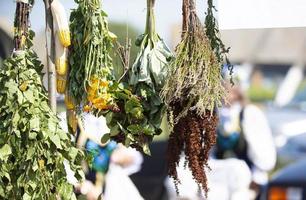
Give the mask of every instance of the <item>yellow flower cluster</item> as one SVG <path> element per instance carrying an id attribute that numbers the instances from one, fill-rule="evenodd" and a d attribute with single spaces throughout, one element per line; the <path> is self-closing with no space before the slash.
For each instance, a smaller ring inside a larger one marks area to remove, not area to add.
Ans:
<path id="1" fill-rule="evenodd" d="M 94 77 L 92 78 L 91 78 L 89 86 L 87 90 L 88 94 L 87 99 L 89 103 L 89 105 L 84 107 L 84 111 L 86 112 L 90 111 L 90 105 L 94 108 L 100 110 L 105 110 L 109 109 L 109 107 L 113 99 L 111 94 L 109 92 L 109 81 L 105 80 L 99 80 L 98 78 Z"/>

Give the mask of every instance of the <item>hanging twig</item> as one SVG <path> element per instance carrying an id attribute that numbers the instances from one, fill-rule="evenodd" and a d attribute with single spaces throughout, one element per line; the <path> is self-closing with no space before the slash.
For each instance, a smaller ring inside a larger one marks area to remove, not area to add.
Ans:
<path id="1" fill-rule="evenodd" d="M 48 79 L 48 83 L 49 103 L 51 108 L 55 113 L 56 111 L 56 106 L 57 108 L 56 101 L 56 78 L 55 59 L 55 41 L 53 24 L 53 20 L 52 16 L 51 7 L 52 0 L 44 0 L 45 6 L 46 29 L 45 31 L 46 39 L 46 51 L 47 59 Z"/>
<path id="2" fill-rule="evenodd" d="M 128 38 L 128 35 L 126 38 L 126 42 L 125 46 L 123 46 L 118 42 L 116 43 L 118 47 L 117 46 L 117 50 L 116 50 L 119 57 L 122 65 L 124 69 L 124 73 L 122 75 L 119 79 L 118 82 L 120 82 L 124 79 L 128 72 L 130 68 L 130 61 L 131 43 L 131 39 Z"/>
<path id="3" fill-rule="evenodd" d="M 234 66 L 230 63 L 228 56 L 230 49 L 228 46 L 227 48 L 221 39 L 220 32 L 220 31 L 218 27 L 217 21 L 214 15 L 214 12 L 217 12 L 216 8 L 213 3 L 213 0 L 207 0 L 207 8 L 205 22 L 205 26 L 206 34 L 210 41 L 211 45 L 212 48 L 216 55 L 219 62 L 223 65 L 224 62 L 227 65 L 229 72 L 230 77 L 230 81 L 232 85 L 234 84 L 232 75 L 233 75 Z M 222 67 L 221 65 L 221 69 L 222 71 Z"/>

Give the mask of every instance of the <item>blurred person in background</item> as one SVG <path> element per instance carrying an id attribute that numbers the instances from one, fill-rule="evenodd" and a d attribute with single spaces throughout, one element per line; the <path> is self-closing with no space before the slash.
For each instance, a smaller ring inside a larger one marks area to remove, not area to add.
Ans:
<path id="1" fill-rule="evenodd" d="M 179 194 L 176 193 L 175 186 L 173 180 L 169 179 L 167 183 L 170 200 L 246 200 L 250 199 L 249 188 L 251 181 L 251 173 L 248 167 L 244 161 L 233 158 L 231 159 L 226 159 L 222 160 L 212 159 L 209 160 L 209 164 L 210 170 L 207 170 L 207 174 L 209 191 L 206 198 L 204 193 L 199 190 L 199 186 L 197 184 L 194 180 L 190 170 L 184 167 L 184 159 L 181 160 L 177 169 L 178 174 L 181 182 L 178 186 Z"/>
<path id="2" fill-rule="evenodd" d="M 83 123 L 79 122 L 76 138 L 76 143 L 78 147 L 86 150 L 87 154 L 91 155 L 92 160 L 89 166 L 85 163 L 84 168 L 86 176 L 85 182 L 76 184 L 76 192 L 88 200 L 95 200 L 100 199 L 102 194 L 104 200 L 143 200 L 137 189 L 128 176 L 135 173 L 140 170 L 143 159 L 141 154 L 134 149 L 128 148 L 111 141 L 106 144 L 102 144 L 101 141 L 103 134 L 109 131 L 104 117 L 96 117 L 93 115 L 88 113 L 83 116 Z M 61 120 L 61 126 L 68 131 L 66 120 L 66 113 L 62 112 L 59 116 Z M 73 177 L 67 177 L 73 180 Z"/>
<path id="3" fill-rule="evenodd" d="M 217 133 L 218 134 L 217 141 L 213 154 L 216 159 L 222 159 L 235 158 L 245 162 L 251 171 L 252 177 L 252 181 L 249 188 L 254 192 L 256 197 L 261 191 L 261 187 L 268 182 L 268 172 L 273 169 L 276 163 L 276 151 L 271 132 L 268 122 L 263 112 L 256 106 L 249 103 L 239 85 L 231 86 L 229 83 L 226 87 L 229 91 L 226 105 L 220 110 L 220 124 Z"/>
<path id="4" fill-rule="evenodd" d="M 140 193 L 145 200 L 169 200 L 169 195 L 167 185 L 167 176 L 168 178 L 167 169 L 166 154 L 167 152 L 169 129 L 167 121 L 164 115 L 161 126 L 162 132 L 159 136 L 155 136 L 153 141 L 150 145 L 151 156 L 143 154 L 143 162 L 140 171 L 136 173 L 131 175 L 130 177 L 138 189 Z"/>

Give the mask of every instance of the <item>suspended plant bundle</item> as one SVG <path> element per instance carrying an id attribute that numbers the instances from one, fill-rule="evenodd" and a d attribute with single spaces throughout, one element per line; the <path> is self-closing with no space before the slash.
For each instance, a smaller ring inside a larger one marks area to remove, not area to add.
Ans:
<path id="1" fill-rule="evenodd" d="M 169 66 L 169 63 L 172 59 L 174 57 L 170 50 L 164 42 L 156 32 L 155 25 L 155 21 L 154 8 L 155 0 L 147 0 L 147 17 L 146 28 L 145 33 L 140 36 L 136 41 L 136 45 L 141 47 L 135 62 L 130 71 L 130 79 L 129 83 L 134 87 L 137 94 L 141 95 L 149 101 L 152 93 L 152 99 L 159 98 L 160 100 L 159 93 L 164 85 L 168 70 Z M 147 95 L 142 95 L 145 93 L 150 93 Z"/>
<path id="2" fill-rule="evenodd" d="M 179 182 L 179 179 L 176 168 L 179 163 L 181 153 L 184 152 L 186 157 L 186 164 L 190 169 L 195 180 L 203 190 L 207 193 L 207 179 L 204 168 L 208 167 L 207 162 L 210 148 L 215 144 L 216 135 L 215 133 L 218 120 L 216 113 L 216 108 L 220 105 L 225 93 L 222 85 L 221 66 L 221 62 L 216 55 L 206 34 L 205 30 L 196 14 L 196 10 L 194 0 L 183 0 L 183 27 L 182 40 L 176 49 L 176 60 L 172 62 L 168 78 L 162 92 L 163 99 L 168 107 L 169 115 L 174 126 L 170 136 L 168 150 L 169 175 L 174 179 L 176 186 Z"/>
<path id="3" fill-rule="evenodd" d="M 131 133 L 126 136 L 134 138 L 138 136 L 138 143 L 142 146 L 146 145 L 153 140 L 154 135 L 159 135 L 161 132 L 160 124 L 164 114 L 165 108 L 159 94 L 164 84 L 167 73 L 169 62 L 173 57 L 173 56 L 169 49 L 156 32 L 155 27 L 155 23 L 154 8 L 155 0 L 147 0 L 147 20 L 145 33 L 140 36 L 137 40 L 136 45 L 140 46 L 140 52 L 139 52 L 135 62 L 129 71 L 129 84 L 132 89 L 132 93 L 136 95 L 140 101 L 138 106 L 142 105 L 142 117 L 137 120 L 139 124 L 135 125 L 134 123 L 127 127 L 127 131 Z M 137 105 L 136 102 L 132 103 L 130 102 L 125 105 L 132 108 Z"/>
<path id="4" fill-rule="evenodd" d="M 107 124 L 110 129 L 110 133 L 104 135 L 101 142 L 107 142 L 110 138 L 126 146 L 130 146 L 149 154 L 149 144 L 152 140 L 153 136 L 161 132 L 159 127 L 160 123 L 163 106 L 158 94 L 163 84 L 166 73 L 165 68 L 171 54 L 163 42 L 155 32 L 154 27 L 149 28 L 149 26 L 154 26 L 153 4 L 149 1 L 151 6 L 148 15 L 148 28 L 141 41 L 142 50 L 146 49 L 145 56 L 141 52 L 132 70 L 131 84 L 136 89 L 132 90 L 127 83 L 120 83 L 114 79 L 114 71 L 109 53 L 115 36 L 108 31 L 108 26 L 106 20 L 106 15 L 100 8 L 100 1 L 96 0 L 84 1 L 76 1 L 80 6 L 72 12 L 71 19 L 72 42 L 70 63 L 72 68 L 69 77 L 69 93 L 73 99 L 84 111 L 106 116 L 107 120 Z M 148 74 L 140 73 L 140 65 L 142 70 L 146 70 Z M 154 75 L 154 79 L 149 77 Z M 145 58 L 150 55 L 150 58 Z"/>
<path id="5" fill-rule="evenodd" d="M 69 94 L 79 110 L 82 110 L 85 106 L 98 111 L 110 109 L 112 102 L 112 98 L 108 91 L 112 80 L 113 80 L 112 70 L 112 60 L 110 56 L 110 52 L 113 45 L 113 40 L 117 38 L 113 33 L 109 32 L 106 17 L 107 17 L 106 13 L 101 10 L 101 5 L 100 0 L 74 0 L 78 5 L 77 9 L 72 11 L 70 19 L 71 24 L 70 27 L 72 35 L 72 44 L 70 50 L 70 62 L 71 68 L 68 79 Z"/>
<path id="6" fill-rule="evenodd" d="M 144 108 L 142 104 L 142 100 L 137 96 L 132 93 L 127 84 L 115 82 L 111 87 L 110 85 L 110 91 L 116 103 L 117 110 L 114 109 L 107 112 L 105 115 L 108 127 L 110 128 L 110 133 L 104 135 L 102 139 L 102 143 L 106 143 L 110 139 L 123 144 L 128 147 L 132 147 L 147 154 L 150 154 L 149 145 L 151 139 L 155 133 L 155 129 L 152 125 L 148 123 L 148 120 L 145 115 Z"/>
<path id="7" fill-rule="evenodd" d="M 31 49 L 34 33 L 28 30 L 30 5 L 22 2 L 17 2 L 16 16 L 15 21 L 15 51 L 13 56 L 5 61 L 3 67 L 0 71 L 0 83 L 1 87 L 0 96 L 0 121 L 1 119 L 0 131 L 0 199 L 47 199 L 54 200 L 58 198 L 65 200 L 76 199 L 73 190 L 73 186 L 67 181 L 64 161 L 69 163 L 70 167 L 75 173 L 76 178 L 80 180 L 83 176 L 80 164 L 83 158 L 83 153 L 74 146 L 69 135 L 62 130 L 59 125 L 59 120 L 54 112 L 52 112 L 48 105 L 47 93 L 42 84 L 41 80 L 43 67 L 36 55 Z"/>
<path id="8" fill-rule="evenodd" d="M 212 48 L 215 53 L 218 60 L 222 65 L 224 61 L 225 62 L 228 68 L 231 79 L 232 85 L 233 83 L 232 78 L 233 70 L 233 66 L 230 62 L 227 56 L 230 50 L 229 46 L 228 49 L 223 42 L 220 37 L 220 33 L 217 22 L 216 18 L 215 18 L 213 13 L 217 11 L 213 3 L 213 0 L 207 0 L 207 9 L 205 21 L 205 26 L 206 34 L 210 42 Z"/>

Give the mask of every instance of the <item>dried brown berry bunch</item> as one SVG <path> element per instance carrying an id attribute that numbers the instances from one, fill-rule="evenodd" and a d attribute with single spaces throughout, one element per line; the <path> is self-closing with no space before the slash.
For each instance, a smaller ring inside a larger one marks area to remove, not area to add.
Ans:
<path id="1" fill-rule="evenodd" d="M 209 151 L 215 143 L 216 139 L 216 127 L 218 122 L 218 118 L 216 114 L 211 115 L 208 111 L 206 115 L 201 116 L 194 112 L 188 112 L 187 115 L 179 119 L 178 123 L 175 124 L 172 132 L 169 139 L 168 150 L 167 154 L 168 156 L 168 172 L 169 176 L 173 178 L 176 186 L 180 183 L 176 168 L 180 162 L 181 154 L 184 153 L 186 157 L 186 167 L 188 166 L 191 171 L 194 178 L 197 183 L 206 193 L 208 192 L 207 179 L 205 172 L 205 167 L 208 167 L 208 163 Z M 181 106 L 177 105 L 172 107 L 173 110 L 177 112 L 181 111 Z"/>

